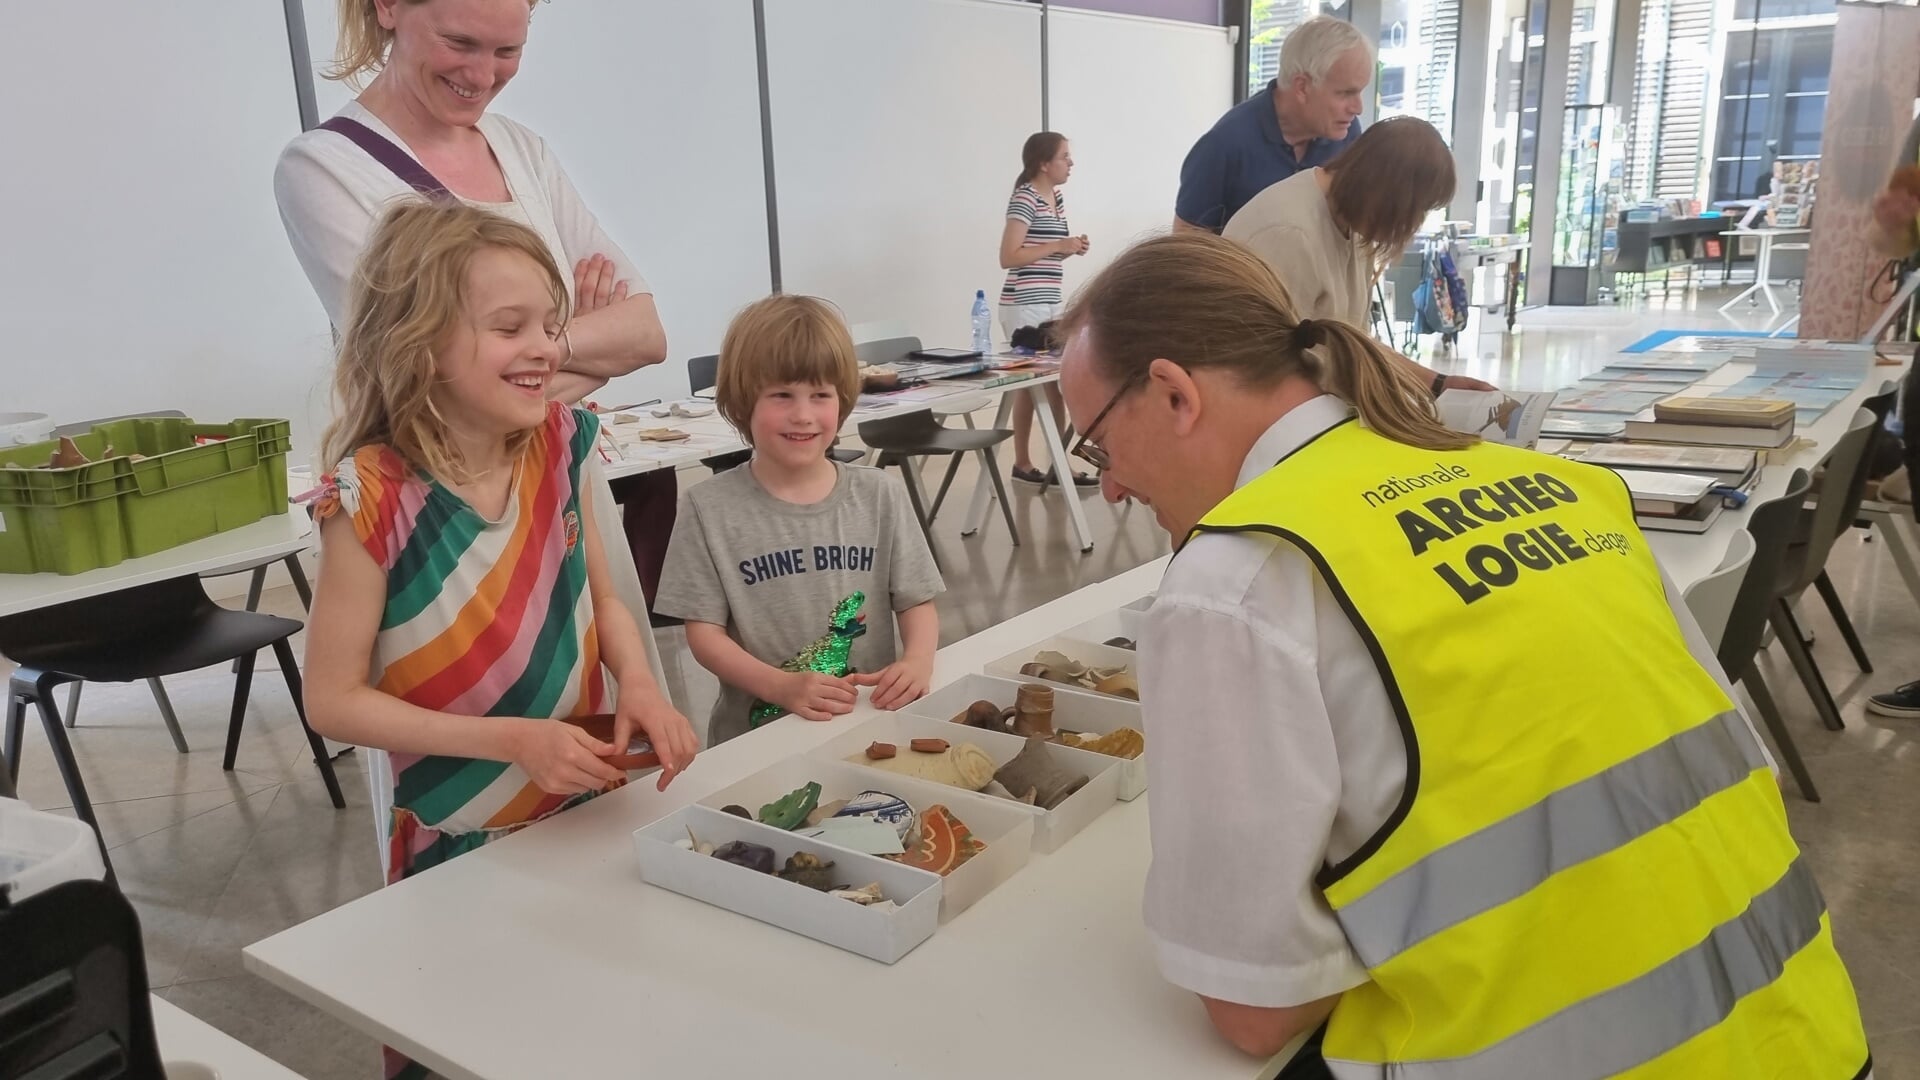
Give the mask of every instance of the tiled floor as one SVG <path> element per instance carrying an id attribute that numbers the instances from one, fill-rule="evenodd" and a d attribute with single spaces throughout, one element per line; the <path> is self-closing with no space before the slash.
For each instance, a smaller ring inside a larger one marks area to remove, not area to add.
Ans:
<path id="1" fill-rule="evenodd" d="M 224 669 L 200 672 L 167 683 L 193 752 L 176 754 L 143 685 L 87 687 L 74 742 L 125 890 L 140 912 L 152 985 L 166 998 L 315 1080 L 375 1077 L 379 1062 L 374 1042 L 241 970 L 241 947 L 371 891 L 380 881 L 362 768 L 351 754 L 338 762 L 349 808 L 330 808 L 275 671 L 261 668 L 235 773 L 218 768 L 232 679 Z M 1862 677 L 1818 603 L 1806 607 L 1816 655 L 1842 706 L 1848 729 L 1834 734 L 1822 729 L 1783 656 L 1775 652 L 1765 670 L 1825 799 L 1816 805 L 1788 798 L 1793 827 L 1817 872 L 1872 1035 L 1880 1080 L 1920 1077 L 1920 927 L 1912 905 L 1920 890 L 1920 725 L 1865 716 L 1864 696 L 1920 675 L 1920 611 L 1878 545 L 1850 537 L 1839 543 L 1829 569 L 1879 669 Z M 1013 496 L 1024 543 L 1015 549 L 996 517 L 977 538 L 961 541 L 953 509 L 937 525 L 950 591 L 942 604 L 943 641 L 956 640 L 1084 584 L 1145 562 L 1167 550 L 1148 512 L 1084 500 L 1098 546 L 1082 557 L 1060 537 L 1066 526 L 1055 499 L 1016 485 Z M 1713 292 L 1694 309 L 1590 309 L 1529 312 L 1513 338 L 1492 336 L 1452 367 L 1519 389 L 1552 388 L 1602 364 L 1612 351 L 1652 330 L 1672 327 L 1737 328 L 1714 312 Z M 36 805 L 56 808 L 67 801 L 36 727 L 29 727 L 21 794 Z M 704 716 L 715 686 L 686 656 L 683 637 L 669 630 L 659 638 L 693 717 Z M 297 617 L 296 599 L 284 590 L 268 593 L 265 608 Z M 950 504 L 964 508 L 975 476 L 964 470 Z"/>

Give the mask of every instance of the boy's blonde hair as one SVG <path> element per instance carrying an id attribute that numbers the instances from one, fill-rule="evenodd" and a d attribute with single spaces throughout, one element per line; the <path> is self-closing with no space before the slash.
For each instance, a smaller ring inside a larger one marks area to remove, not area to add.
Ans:
<path id="1" fill-rule="evenodd" d="M 547 280 L 558 318 L 564 326 L 569 312 L 567 285 L 544 242 L 531 229 L 503 217 L 456 202 L 409 200 L 393 207 L 379 223 L 353 274 L 347 326 L 343 328 L 334 379 L 335 417 L 322 440 L 323 460 L 331 465 L 367 445 L 387 444 L 411 465 L 458 482 L 473 478 L 429 396 L 438 377 L 435 356 L 459 321 L 467 317 L 465 292 L 469 266 L 476 255 L 489 248 L 517 252 L 535 261 Z M 535 434 L 532 429 L 511 436 L 509 450 L 516 455 Z"/>
<path id="2" fill-rule="evenodd" d="M 860 380 L 855 349 L 846 323 L 834 305 L 815 297 L 780 294 L 750 304 L 733 318 L 722 341 L 714 393 L 717 409 L 750 445 L 752 441 L 750 425 L 755 404 L 767 387 L 791 383 L 832 385 L 840 400 L 839 421 L 843 426 L 858 400 Z"/>

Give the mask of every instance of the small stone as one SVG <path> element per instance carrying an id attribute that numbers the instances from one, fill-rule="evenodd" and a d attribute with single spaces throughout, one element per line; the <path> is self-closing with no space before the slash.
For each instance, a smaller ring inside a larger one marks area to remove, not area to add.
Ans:
<path id="1" fill-rule="evenodd" d="M 752 820 L 752 815 L 745 807 L 735 804 L 730 804 L 722 808 L 722 812 L 729 814 L 745 819 Z"/>
<path id="2" fill-rule="evenodd" d="M 833 889 L 832 870 L 835 864 L 811 853 L 802 851 L 790 856 L 778 877 L 824 892 Z"/>
<path id="3" fill-rule="evenodd" d="M 866 757 L 871 760 L 881 760 L 893 758 L 897 755 L 897 746 L 890 743 L 875 741 L 866 749 Z"/>
<path id="4" fill-rule="evenodd" d="M 829 895 L 848 900 L 863 905 L 875 905 L 885 902 L 879 884 L 875 882 L 855 888 L 850 887 L 829 890 Z"/>
<path id="5" fill-rule="evenodd" d="M 735 840 L 722 845 L 713 852 L 713 857 L 761 873 L 771 874 L 775 873 L 775 857 L 772 849 L 764 845 Z"/>
<path id="6" fill-rule="evenodd" d="M 973 727 L 999 731 L 1007 730 L 1005 721 L 1010 712 L 987 700 L 979 700 L 970 705 L 965 711 L 953 717 L 953 722 Z"/>
<path id="7" fill-rule="evenodd" d="M 945 739 L 931 738 L 915 738 L 910 741 L 910 749 L 916 752 L 933 754 L 942 753 L 949 749 L 950 744 Z"/>
<path id="8" fill-rule="evenodd" d="M 693 840 L 689 838 L 681 838 L 674 841 L 674 845 L 682 850 L 691 851 L 695 850 L 695 844 Z"/>

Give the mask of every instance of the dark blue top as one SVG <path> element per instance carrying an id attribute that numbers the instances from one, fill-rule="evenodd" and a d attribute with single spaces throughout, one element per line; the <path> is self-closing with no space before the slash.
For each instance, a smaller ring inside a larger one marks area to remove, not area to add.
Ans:
<path id="1" fill-rule="evenodd" d="M 1175 212 L 1182 221 L 1219 232 L 1236 212 L 1262 190 L 1305 169 L 1327 164 L 1360 134 L 1361 126 L 1356 118 L 1344 139 L 1315 138 L 1303 157 L 1297 158 L 1291 145 L 1283 138 L 1273 103 L 1276 79 L 1266 89 L 1228 110 L 1195 144 L 1184 161 Z"/>

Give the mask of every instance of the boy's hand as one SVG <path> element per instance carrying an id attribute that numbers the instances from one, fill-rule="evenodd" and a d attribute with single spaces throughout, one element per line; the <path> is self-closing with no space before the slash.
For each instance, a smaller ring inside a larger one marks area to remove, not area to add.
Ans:
<path id="1" fill-rule="evenodd" d="M 643 733 L 651 743 L 652 749 L 659 757 L 662 768 L 657 783 L 657 789 L 664 791 L 674 778 L 689 766 L 698 752 L 698 741 L 688 720 L 667 701 L 657 695 L 623 695 L 617 706 L 613 742 L 608 748 L 608 756 L 624 754 L 635 732 Z"/>
<path id="2" fill-rule="evenodd" d="M 853 675 L 848 678 L 854 685 L 875 687 L 871 699 L 876 708 L 891 711 L 908 705 L 926 695 L 929 689 L 932 666 L 931 659 L 904 658 L 874 673 Z"/>
<path id="3" fill-rule="evenodd" d="M 625 774 L 603 761 L 603 757 L 613 752 L 613 747 L 594 738 L 579 727 L 556 720 L 528 719 L 516 734 L 511 761 L 525 771 L 533 784 L 549 794 L 570 795 L 599 790 L 625 779 Z"/>
<path id="4" fill-rule="evenodd" d="M 819 722 L 850 713 L 857 702 L 857 689 L 852 681 L 815 672 L 786 673 L 786 689 L 774 703 L 807 720 Z"/>

